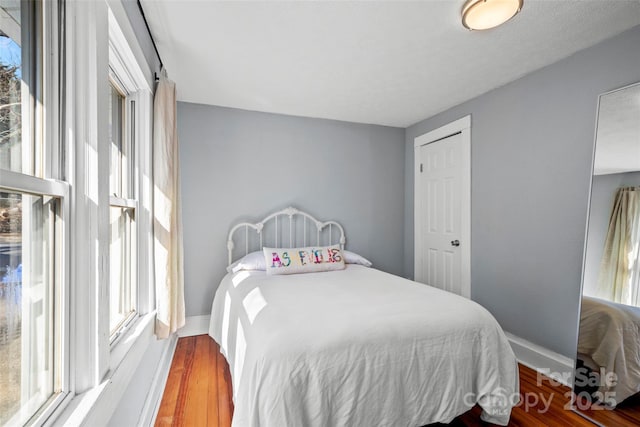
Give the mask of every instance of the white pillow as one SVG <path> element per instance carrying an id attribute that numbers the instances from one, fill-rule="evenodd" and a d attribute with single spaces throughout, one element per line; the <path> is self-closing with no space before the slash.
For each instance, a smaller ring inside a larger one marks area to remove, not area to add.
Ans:
<path id="1" fill-rule="evenodd" d="M 343 249 L 343 254 L 345 259 L 345 263 L 350 264 L 355 264 L 362 265 L 366 267 L 371 267 L 372 263 L 368 260 L 360 255 L 350 251 L 344 250 Z"/>
<path id="2" fill-rule="evenodd" d="M 265 258 L 262 251 L 256 251 L 246 255 L 242 258 L 233 263 L 226 268 L 229 273 L 235 273 L 242 270 L 266 270 Z"/>
<path id="3" fill-rule="evenodd" d="M 263 248 L 267 274 L 272 275 L 304 273 L 326 271 L 340 270 L 345 268 L 345 263 L 343 255 L 339 245 L 322 247 L 320 246 L 299 248 Z"/>

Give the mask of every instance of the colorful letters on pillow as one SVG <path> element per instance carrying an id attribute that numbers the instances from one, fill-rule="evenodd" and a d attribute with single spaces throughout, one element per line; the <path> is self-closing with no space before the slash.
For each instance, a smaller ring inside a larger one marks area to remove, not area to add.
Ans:
<path id="1" fill-rule="evenodd" d="M 288 274 L 340 270 L 345 268 L 345 263 L 344 256 L 339 245 L 321 247 L 321 246 L 298 248 L 263 248 L 266 266 L 267 275 Z"/>

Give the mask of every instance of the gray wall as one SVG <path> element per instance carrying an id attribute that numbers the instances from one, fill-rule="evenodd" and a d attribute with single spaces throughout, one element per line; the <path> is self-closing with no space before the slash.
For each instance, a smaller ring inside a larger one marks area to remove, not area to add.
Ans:
<path id="1" fill-rule="evenodd" d="M 178 103 L 178 131 L 180 144 L 184 241 L 186 315 L 190 316 L 209 314 L 215 290 L 224 275 L 227 257 L 226 242 L 229 229 L 240 220 L 258 220 L 270 212 L 292 205 L 308 212 L 322 220 L 335 219 L 344 226 L 347 239 L 347 248 L 369 258 L 377 268 L 396 274 L 403 273 L 404 129 L 271 114 L 187 103 Z"/>
<path id="2" fill-rule="evenodd" d="M 597 288 L 597 282 L 603 250 L 615 194 L 618 188 L 625 186 L 640 186 L 640 172 L 625 173 L 594 176 L 592 185 L 591 196 L 591 205 L 589 213 L 589 225 L 587 239 L 587 246 L 585 258 L 585 269 L 583 293 L 587 295 L 594 295 Z"/>
<path id="3" fill-rule="evenodd" d="M 472 114 L 472 239 L 471 262 L 472 298 L 490 310 L 504 329 L 530 341 L 570 357 L 575 355 L 578 308 L 597 99 L 599 94 L 640 80 L 640 26 L 497 89 L 414 125 L 406 129 L 405 158 L 405 275 L 411 277 L 413 268 L 413 141 L 415 137 L 468 114 Z"/>

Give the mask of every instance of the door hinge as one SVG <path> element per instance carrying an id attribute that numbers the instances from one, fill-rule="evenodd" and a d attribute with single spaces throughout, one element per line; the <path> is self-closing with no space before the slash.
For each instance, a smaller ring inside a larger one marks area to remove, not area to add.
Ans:
<path id="1" fill-rule="evenodd" d="M 420 173 L 424 172 L 423 171 L 423 165 L 421 162 L 420 167 Z"/>

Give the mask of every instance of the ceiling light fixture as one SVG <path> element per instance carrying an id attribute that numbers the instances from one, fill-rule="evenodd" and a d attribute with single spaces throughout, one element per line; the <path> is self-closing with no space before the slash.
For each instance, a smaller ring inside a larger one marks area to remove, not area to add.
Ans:
<path id="1" fill-rule="evenodd" d="M 496 27 L 504 23 L 516 15 L 521 9 L 523 5 L 523 0 L 468 0 L 465 4 L 462 10 L 462 24 L 467 28 L 471 30 L 484 30 Z"/>

